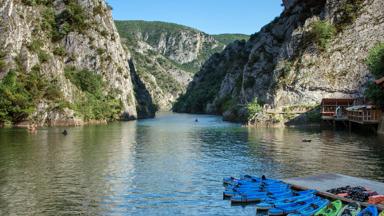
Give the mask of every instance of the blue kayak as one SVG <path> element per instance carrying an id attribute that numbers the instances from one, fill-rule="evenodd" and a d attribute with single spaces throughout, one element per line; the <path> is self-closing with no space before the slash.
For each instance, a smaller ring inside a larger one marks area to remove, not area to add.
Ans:
<path id="1" fill-rule="evenodd" d="M 280 189 L 269 190 L 261 189 L 226 189 L 223 193 L 224 197 L 227 197 L 232 196 L 236 194 L 246 194 L 250 195 L 255 194 L 271 194 L 288 193 L 293 193 L 291 189 L 289 188 L 282 188 Z"/>
<path id="2" fill-rule="evenodd" d="M 284 197 L 288 197 L 292 195 L 292 193 L 291 191 L 287 191 L 287 192 L 262 194 L 237 194 L 232 196 L 231 198 L 231 202 L 234 203 L 241 203 L 258 202 L 263 201 L 269 199 L 275 199 Z"/>
<path id="3" fill-rule="evenodd" d="M 291 195 L 293 194 L 292 190 L 288 189 L 287 190 L 275 191 L 266 191 L 248 190 L 237 191 L 231 190 L 225 190 L 223 193 L 224 197 L 230 197 L 234 195 L 266 195 L 283 194 L 287 194 Z"/>
<path id="4" fill-rule="evenodd" d="M 268 209 L 280 207 L 285 205 L 289 205 L 296 202 L 302 202 L 313 198 L 314 194 L 312 193 L 306 193 L 308 194 L 298 195 L 294 195 L 287 197 L 283 198 L 279 198 L 275 200 L 267 200 L 256 205 L 257 209 L 264 210 L 268 210 Z"/>
<path id="5" fill-rule="evenodd" d="M 256 186 L 232 186 L 226 187 L 225 191 L 235 191 L 239 192 L 250 191 L 270 192 L 276 192 L 290 190 L 290 189 L 289 185 L 283 185 L 279 187 L 278 186 L 274 187 L 262 187 L 258 186 L 254 185 Z"/>
<path id="6" fill-rule="evenodd" d="M 378 216 L 379 213 L 377 207 L 373 205 L 371 205 L 369 206 L 360 212 L 357 216 Z"/>
<path id="7" fill-rule="evenodd" d="M 325 199 L 322 199 L 317 202 L 314 203 L 303 209 L 299 210 L 298 211 L 294 213 L 288 214 L 288 216 L 311 216 L 318 212 L 324 208 L 330 203 L 329 201 Z"/>
<path id="8" fill-rule="evenodd" d="M 227 188 L 230 187 L 259 187 L 268 188 L 285 187 L 289 187 L 290 185 L 283 183 L 264 184 L 256 183 L 247 183 L 245 184 L 231 184 L 226 186 Z"/>
<path id="9" fill-rule="evenodd" d="M 322 199 L 316 196 L 314 196 L 310 199 L 305 201 L 296 202 L 289 204 L 291 205 L 280 206 L 270 209 L 268 213 L 270 214 L 268 215 L 284 215 L 297 212 L 308 207 L 313 204 L 317 203 Z"/>
<path id="10" fill-rule="evenodd" d="M 247 175 L 245 175 L 240 179 L 232 177 L 224 178 L 223 180 L 223 184 L 226 185 L 231 184 L 229 185 L 238 184 L 254 184 L 256 183 L 263 184 L 267 185 L 277 183 L 283 183 L 282 181 L 271 179 L 264 179 Z"/>
<path id="11" fill-rule="evenodd" d="M 245 191 L 241 192 L 229 190 L 227 190 L 223 192 L 223 196 L 226 197 L 231 197 L 237 195 L 262 195 L 266 196 L 268 193 L 268 192 L 252 191 Z"/>
<path id="12" fill-rule="evenodd" d="M 276 192 L 281 191 L 290 190 L 290 187 L 286 187 L 287 186 L 283 187 L 276 187 L 272 188 L 256 187 L 227 187 L 226 190 L 239 191 L 259 191 L 272 192 Z"/>

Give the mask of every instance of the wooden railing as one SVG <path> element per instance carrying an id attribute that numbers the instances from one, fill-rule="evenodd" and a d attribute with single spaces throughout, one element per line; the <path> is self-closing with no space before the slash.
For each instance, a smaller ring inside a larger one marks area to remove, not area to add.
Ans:
<path id="1" fill-rule="evenodd" d="M 347 113 L 346 109 L 348 106 L 330 105 L 323 105 L 321 109 L 322 110 L 321 112 L 322 116 L 330 116 L 334 117 L 345 118 L 347 117 Z M 341 114 L 340 112 L 338 116 L 336 116 L 336 111 L 337 107 L 340 107 L 341 109 Z"/>
<path id="2" fill-rule="evenodd" d="M 381 119 L 382 114 L 381 110 L 376 110 L 366 109 L 362 109 L 364 110 L 360 110 L 348 111 L 348 118 L 351 122 L 352 121 L 360 123 L 378 123 Z"/>

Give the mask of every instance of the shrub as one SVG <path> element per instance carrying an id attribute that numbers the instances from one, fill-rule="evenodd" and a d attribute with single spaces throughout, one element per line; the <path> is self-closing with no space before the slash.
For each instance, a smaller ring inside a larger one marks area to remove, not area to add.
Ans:
<path id="1" fill-rule="evenodd" d="M 60 40 L 66 35 L 70 32 L 75 31 L 82 33 L 90 27 L 87 24 L 88 19 L 85 11 L 79 3 L 75 0 L 67 0 L 65 1 L 66 5 L 66 9 L 60 13 L 60 14 L 55 17 L 55 26 L 52 38 L 53 41 L 58 41 Z"/>
<path id="2" fill-rule="evenodd" d="M 50 55 L 46 52 L 42 50 L 41 49 L 38 53 L 38 56 L 40 63 L 44 63 L 48 61 L 50 59 Z"/>
<path id="3" fill-rule="evenodd" d="M 337 18 L 335 21 L 336 27 L 338 31 L 342 31 L 346 26 L 352 24 L 356 19 L 361 9 L 364 2 L 364 0 L 348 0 L 343 3 L 343 4 L 337 12 L 336 11 Z"/>
<path id="4" fill-rule="evenodd" d="M 380 78 L 384 76 L 384 43 L 379 43 L 371 49 L 366 60 L 366 63 L 370 71 L 376 78 Z M 365 92 L 365 96 L 374 102 L 381 105 L 384 105 L 384 92 L 380 87 L 373 83 L 369 84 Z"/>
<path id="5" fill-rule="evenodd" d="M 3 79 L 0 84 L 0 122 L 17 122 L 22 120 L 26 118 L 33 112 L 35 108 L 31 99 L 31 95 L 26 89 L 24 83 L 20 83 L 17 78 L 17 75 L 15 71 L 10 71 Z"/>
<path id="6" fill-rule="evenodd" d="M 7 63 L 5 59 L 4 61 L 5 56 L 6 56 L 5 52 L 1 51 L 0 52 L 0 72 L 6 71 L 7 69 L 8 64 Z"/>
<path id="7" fill-rule="evenodd" d="M 379 43 L 371 49 L 366 60 L 366 63 L 368 67 L 371 72 L 376 78 L 382 78 L 380 77 L 384 76 L 384 42 L 380 43 Z"/>
<path id="8" fill-rule="evenodd" d="M 105 49 L 101 48 L 97 48 L 97 50 L 96 50 L 98 55 L 100 55 L 100 56 L 104 54 L 106 51 Z"/>
<path id="9" fill-rule="evenodd" d="M 42 40 L 38 39 L 31 41 L 31 43 L 26 47 L 30 50 L 29 51 L 36 53 L 38 53 L 40 50 L 42 46 L 43 48 L 44 42 Z"/>
<path id="10" fill-rule="evenodd" d="M 7 64 L 4 60 L 0 59 L 0 71 L 5 71 L 7 66 Z"/>
<path id="11" fill-rule="evenodd" d="M 259 103 L 257 98 L 255 98 L 254 101 L 251 102 L 246 105 L 247 110 L 248 114 L 248 118 L 250 118 L 254 117 L 257 113 L 261 113 L 263 110 L 263 108 Z"/>
<path id="12" fill-rule="evenodd" d="M 66 55 L 66 51 L 64 47 L 60 46 L 56 47 L 55 47 L 53 51 L 53 53 L 54 55 L 64 57 Z"/>
<path id="13" fill-rule="evenodd" d="M 47 8 L 42 12 L 41 29 L 43 30 L 50 33 L 50 37 L 52 37 L 54 28 L 55 28 L 55 13 L 53 9 L 54 8 Z"/>
<path id="14" fill-rule="evenodd" d="M 383 107 L 384 103 L 384 93 L 383 89 L 382 89 L 377 85 L 373 83 L 370 83 L 367 88 L 364 94 L 366 95 L 364 96 L 368 98 L 377 104 L 382 105 Z"/>
<path id="15" fill-rule="evenodd" d="M 317 21 L 313 23 L 312 24 L 312 28 L 310 33 L 310 37 L 316 44 L 320 50 L 324 50 L 327 48 L 330 41 L 333 37 L 335 35 L 336 31 L 335 27 L 330 23 L 327 21 Z"/>
<path id="16" fill-rule="evenodd" d="M 38 102 L 44 99 L 48 99 L 54 102 L 63 101 L 63 97 L 61 91 L 55 90 L 55 95 L 52 90 L 57 88 L 54 83 L 50 82 L 41 75 L 39 71 L 39 66 L 35 66 L 30 73 L 21 72 L 13 70 L 9 72 L 0 82 L 0 122 L 11 122 L 16 123 L 26 119 L 35 111 L 36 105 Z"/>
<path id="17" fill-rule="evenodd" d="M 101 16 L 105 14 L 105 8 L 101 5 L 103 4 L 101 4 L 97 5 L 97 6 L 93 8 L 93 14 L 95 15 L 99 15 Z"/>
<path id="18" fill-rule="evenodd" d="M 115 98 L 115 93 L 104 94 L 106 84 L 103 81 L 101 76 L 95 73 L 88 70 L 77 70 L 74 68 L 65 68 L 65 76 L 76 86 L 84 93 L 83 97 L 78 99 L 72 107 L 86 120 L 96 119 L 99 120 L 101 119 L 112 120 L 118 119 L 122 111 L 122 105 L 120 100 Z"/>

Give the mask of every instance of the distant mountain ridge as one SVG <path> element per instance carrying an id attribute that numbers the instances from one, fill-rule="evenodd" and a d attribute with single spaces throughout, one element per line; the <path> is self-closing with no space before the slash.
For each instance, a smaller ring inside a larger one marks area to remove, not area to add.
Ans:
<path id="1" fill-rule="evenodd" d="M 138 74 L 155 102 L 160 110 L 170 110 L 173 104 L 180 94 L 184 93 L 188 84 L 192 80 L 192 76 L 198 71 L 203 63 L 211 56 L 215 53 L 223 51 L 226 45 L 236 40 L 247 40 L 250 36 L 239 34 L 210 35 L 194 28 L 189 27 L 177 24 L 157 21 L 147 21 L 135 20 L 133 21 L 115 21 L 118 30 L 121 37 L 131 53 Z"/>

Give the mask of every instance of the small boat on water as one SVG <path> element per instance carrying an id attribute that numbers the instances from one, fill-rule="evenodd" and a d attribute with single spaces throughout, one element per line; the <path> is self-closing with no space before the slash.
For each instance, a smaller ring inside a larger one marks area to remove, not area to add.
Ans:
<path id="1" fill-rule="evenodd" d="M 359 213 L 358 216 L 377 216 L 379 215 L 377 207 L 373 205 L 370 205 Z"/>
<path id="2" fill-rule="evenodd" d="M 337 200 L 331 203 L 327 206 L 316 213 L 315 212 L 315 216 L 337 216 L 340 211 L 341 211 L 343 204 L 340 200 Z"/>
<path id="3" fill-rule="evenodd" d="M 357 216 L 360 211 L 361 211 L 361 207 L 359 203 L 351 203 L 347 205 L 342 208 L 342 209 L 337 216 Z"/>

